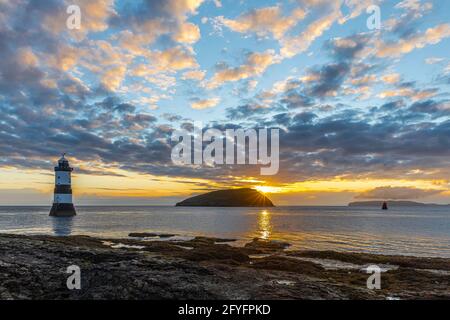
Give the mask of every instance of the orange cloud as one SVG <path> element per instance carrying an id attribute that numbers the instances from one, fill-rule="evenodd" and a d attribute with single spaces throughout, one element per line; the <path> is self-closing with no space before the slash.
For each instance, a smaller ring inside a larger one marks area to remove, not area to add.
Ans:
<path id="1" fill-rule="evenodd" d="M 125 76 L 126 71 L 126 67 L 122 65 L 120 65 L 109 69 L 102 75 L 101 80 L 102 85 L 107 89 L 111 91 L 114 91 L 118 89 L 122 82 Z"/>
<path id="2" fill-rule="evenodd" d="M 259 75 L 263 73 L 269 66 L 275 63 L 279 62 L 279 60 L 274 54 L 274 50 L 268 50 L 262 53 L 253 53 L 248 56 L 245 63 L 239 67 L 233 68 L 229 68 L 227 67 L 222 70 L 218 71 L 213 77 L 206 87 L 210 88 L 215 88 L 221 85 L 226 82 L 231 82 L 249 78 L 253 76 Z"/>
<path id="3" fill-rule="evenodd" d="M 292 57 L 298 54 L 307 50 L 316 38 L 320 37 L 323 33 L 331 27 L 335 21 L 341 17 L 340 7 L 340 3 L 338 2 L 332 2 L 331 8 L 331 12 L 321 17 L 310 24 L 303 32 L 296 36 L 292 36 L 286 37 L 281 41 L 282 46 L 281 51 L 281 55 L 288 58 Z"/>
<path id="4" fill-rule="evenodd" d="M 184 69 L 197 67 L 198 65 L 194 57 L 191 52 L 189 52 L 181 47 L 177 46 L 177 47 L 170 48 L 164 51 L 157 51 L 153 52 L 149 55 L 149 59 L 152 65 L 158 69 L 167 71 L 176 70 L 180 70 Z"/>
<path id="5" fill-rule="evenodd" d="M 184 80 L 195 80 L 200 81 L 204 79 L 206 73 L 205 71 L 197 70 L 191 70 L 193 71 L 188 71 L 183 73 L 182 78 Z"/>
<path id="6" fill-rule="evenodd" d="M 191 107 L 194 109 L 200 110 L 210 108 L 216 106 L 220 101 L 220 99 L 218 98 L 211 98 L 209 99 L 204 99 L 196 101 L 192 103 L 191 102 Z"/>
<path id="7" fill-rule="evenodd" d="M 174 34 L 172 38 L 176 41 L 182 43 L 186 43 L 191 44 L 197 42 L 200 38 L 200 30 L 197 25 L 190 23 L 185 23 L 180 26 L 180 27 L 178 31 Z"/>
<path id="8" fill-rule="evenodd" d="M 290 16 L 282 16 L 281 11 L 279 6 L 274 6 L 253 10 L 246 14 L 242 15 L 235 20 L 227 19 L 223 17 L 219 17 L 219 21 L 227 27 L 236 32 L 244 33 L 249 32 L 253 32 L 261 36 L 265 36 L 270 33 L 277 39 L 282 38 L 286 31 L 287 31 L 296 25 L 298 21 L 304 18 L 306 14 L 304 10 L 299 8 L 294 10 Z"/>
<path id="9" fill-rule="evenodd" d="M 397 73 L 391 73 L 393 74 L 388 74 L 381 77 L 382 81 L 386 83 L 391 84 L 398 83 L 400 80 L 400 75 Z"/>
<path id="10" fill-rule="evenodd" d="M 400 96 L 401 97 L 408 97 L 415 101 L 424 99 L 429 98 L 437 94 L 437 89 L 416 90 L 411 88 L 398 88 L 400 89 L 392 90 L 388 90 L 381 92 L 378 96 L 381 98 L 387 98 Z"/>
<path id="11" fill-rule="evenodd" d="M 407 39 L 403 39 L 397 42 L 391 43 L 392 42 L 387 43 L 382 41 L 378 41 L 376 45 L 377 49 L 377 56 L 382 57 L 398 57 L 402 55 L 410 52 L 416 49 L 425 47 L 425 46 L 439 43 L 444 38 L 450 37 L 450 24 L 442 24 L 432 28 L 427 29 L 424 33 L 412 36 L 412 37 Z"/>

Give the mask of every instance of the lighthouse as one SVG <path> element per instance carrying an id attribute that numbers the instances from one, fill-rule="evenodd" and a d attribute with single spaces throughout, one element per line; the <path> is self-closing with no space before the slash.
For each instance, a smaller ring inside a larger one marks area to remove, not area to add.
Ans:
<path id="1" fill-rule="evenodd" d="M 71 173 L 74 169 L 69 166 L 69 161 L 65 158 L 65 154 L 58 160 L 58 166 L 54 167 L 55 174 L 55 178 L 54 199 L 52 207 L 50 212 L 50 216 L 63 217 L 75 216 L 76 212 L 72 200 L 71 177 Z"/>

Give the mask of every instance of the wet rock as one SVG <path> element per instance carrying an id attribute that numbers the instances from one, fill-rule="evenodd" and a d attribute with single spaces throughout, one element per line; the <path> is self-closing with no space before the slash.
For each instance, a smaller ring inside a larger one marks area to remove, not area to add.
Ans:
<path id="1" fill-rule="evenodd" d="M 254 238 L 250 243 L 245 244 L 245 248 L 252 249 L 259 251 L 261 252 L 259 253 L 280 251 L 285 249 L 289 247 L 290 245 L 289 243 L 280 241 L 272 240 L 267 240 L 258 238 Z"/>
<path id="2" fill-rule="evenodd" d="M 214 246 L 197 246 L 190 250 L 184 252 L 178 256 L 188 260 L 195 261 L 225 261 L 231 263 L 239 264 L 250 260 L 247 254 L 241 252 L 238 248 L 234 248 L 227 245 L 218 245 Z"/>
<path id="3" fill-rule="evenodd" d="M 154 233 L 148 232 L 150 233 L 144 232 L 140 233 L 129 233 L 128 237 L 134 237 L 138 238 L 151 237 L 168 238 L 176 236 L 176 234 L 164 233 Z"/>
<path id="4" fill-rule="evenodd" d="M 376 264 L 387 264 L 396 265 L 402 267 L 421 269 L 429 269 L 450 270 L 450 266 L 449 259 L 441 258 L 433 258 L 389 255 L 382 255 L 362 253 L 358 253 L 327 251 L 297 251 L 289 253 L 289 254 L 294 256 L 316 258 L 329 259 L 358 264 L 365 264 L 369 263 Z"/>
<path id="5" fill-rule="evenodd" d="M 207 245 L 212 245 L 216 243 L 233 242 L 237 240 L 235 239 L 222 238 L 208 237 L 202 236 L 198 236 L 193 239 L 188 241 L 190 243 L 202 244 Z"/>
<path id="6" fill-rule="evenodd" d="M 0 235 L 0 299 L 386 299 L 393 296 L 402 299 L 450 299 L 450 275 L 444 272 L 431 272 L 426 269 L 416 269 L 410 265 L 416 261 L 419 266 L 444 271 L 450 263 L 450 259 L 432 259 L 394 256 L 390 261 L 388 256 L 360 255 L 327 252 L 283 251 L 285 244 L 259 240 L 254 240 L 246 247 L 236 247 L 218 243 L 216 238 L 198 237 L 188 241 L 154 241 L 131 239 L 100 239 L 82 236 L 61 237 Z M 365 265 L 371 261 L 381 261 L 385 264 L 395 264 L 401 267 L 382 273 L 382 290 L 368 290 L 366 286 L 367 274 L 360 270 L 326 270 L 316 263 L 295 258 L 302 255 L 338 259 Z M 66 286 L 67 268 L 72 264 L 81 268 L 82 290 L 68 290 Z M 265 250 L 271 255 L 252 259 L 248 255 L 249 251 L 264 254 Z M 128 245 L 115 249 L 102 243 L 106 241 L 116 244 L 122 243 Z M 128 246 L 141 246 L 141 251 Z M 193 248 L 187 250 L 179 246 Z"/>
<path id="7" fill-rule="evenodd" d="M 252 266 L 253 268 L 274 270 L 311 274 L 324 271 L 324 269 L 317 265 L 311 262 L 294 260 L 287 257 L 277 256 L 268 256 L 270 257 L 260 258 L 252 261 Z"/>

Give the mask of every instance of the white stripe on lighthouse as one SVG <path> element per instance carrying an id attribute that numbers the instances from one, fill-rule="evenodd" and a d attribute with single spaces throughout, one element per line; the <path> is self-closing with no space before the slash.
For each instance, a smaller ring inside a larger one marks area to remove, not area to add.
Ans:
<path id="1" fill-rule="evenodd" d="M 55 175 L 55 185 L 70 185 L 71 183 L 71 173 L 68 171 L 57 171 Z"/>
<path id="2" fill-rule="evenodd" d="M 54 202 L 57 203 L 72 203 L 72 194 L 54 194 Z"/>

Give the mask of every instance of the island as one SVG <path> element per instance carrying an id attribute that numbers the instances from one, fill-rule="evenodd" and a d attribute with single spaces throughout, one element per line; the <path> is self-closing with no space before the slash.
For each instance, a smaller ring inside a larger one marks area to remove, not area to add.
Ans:
<path id="1" fill-rule="evenodd" d="M 237 189 L 231 189 L 214 191 L 192 197 L 189 198 L 177 203 L 176 206 L 193 206 L 216 207 L 274 207 L 274 205 L 270 199 L 263 194 L 254 189 L 248 188 L 239 188 Z"/>

